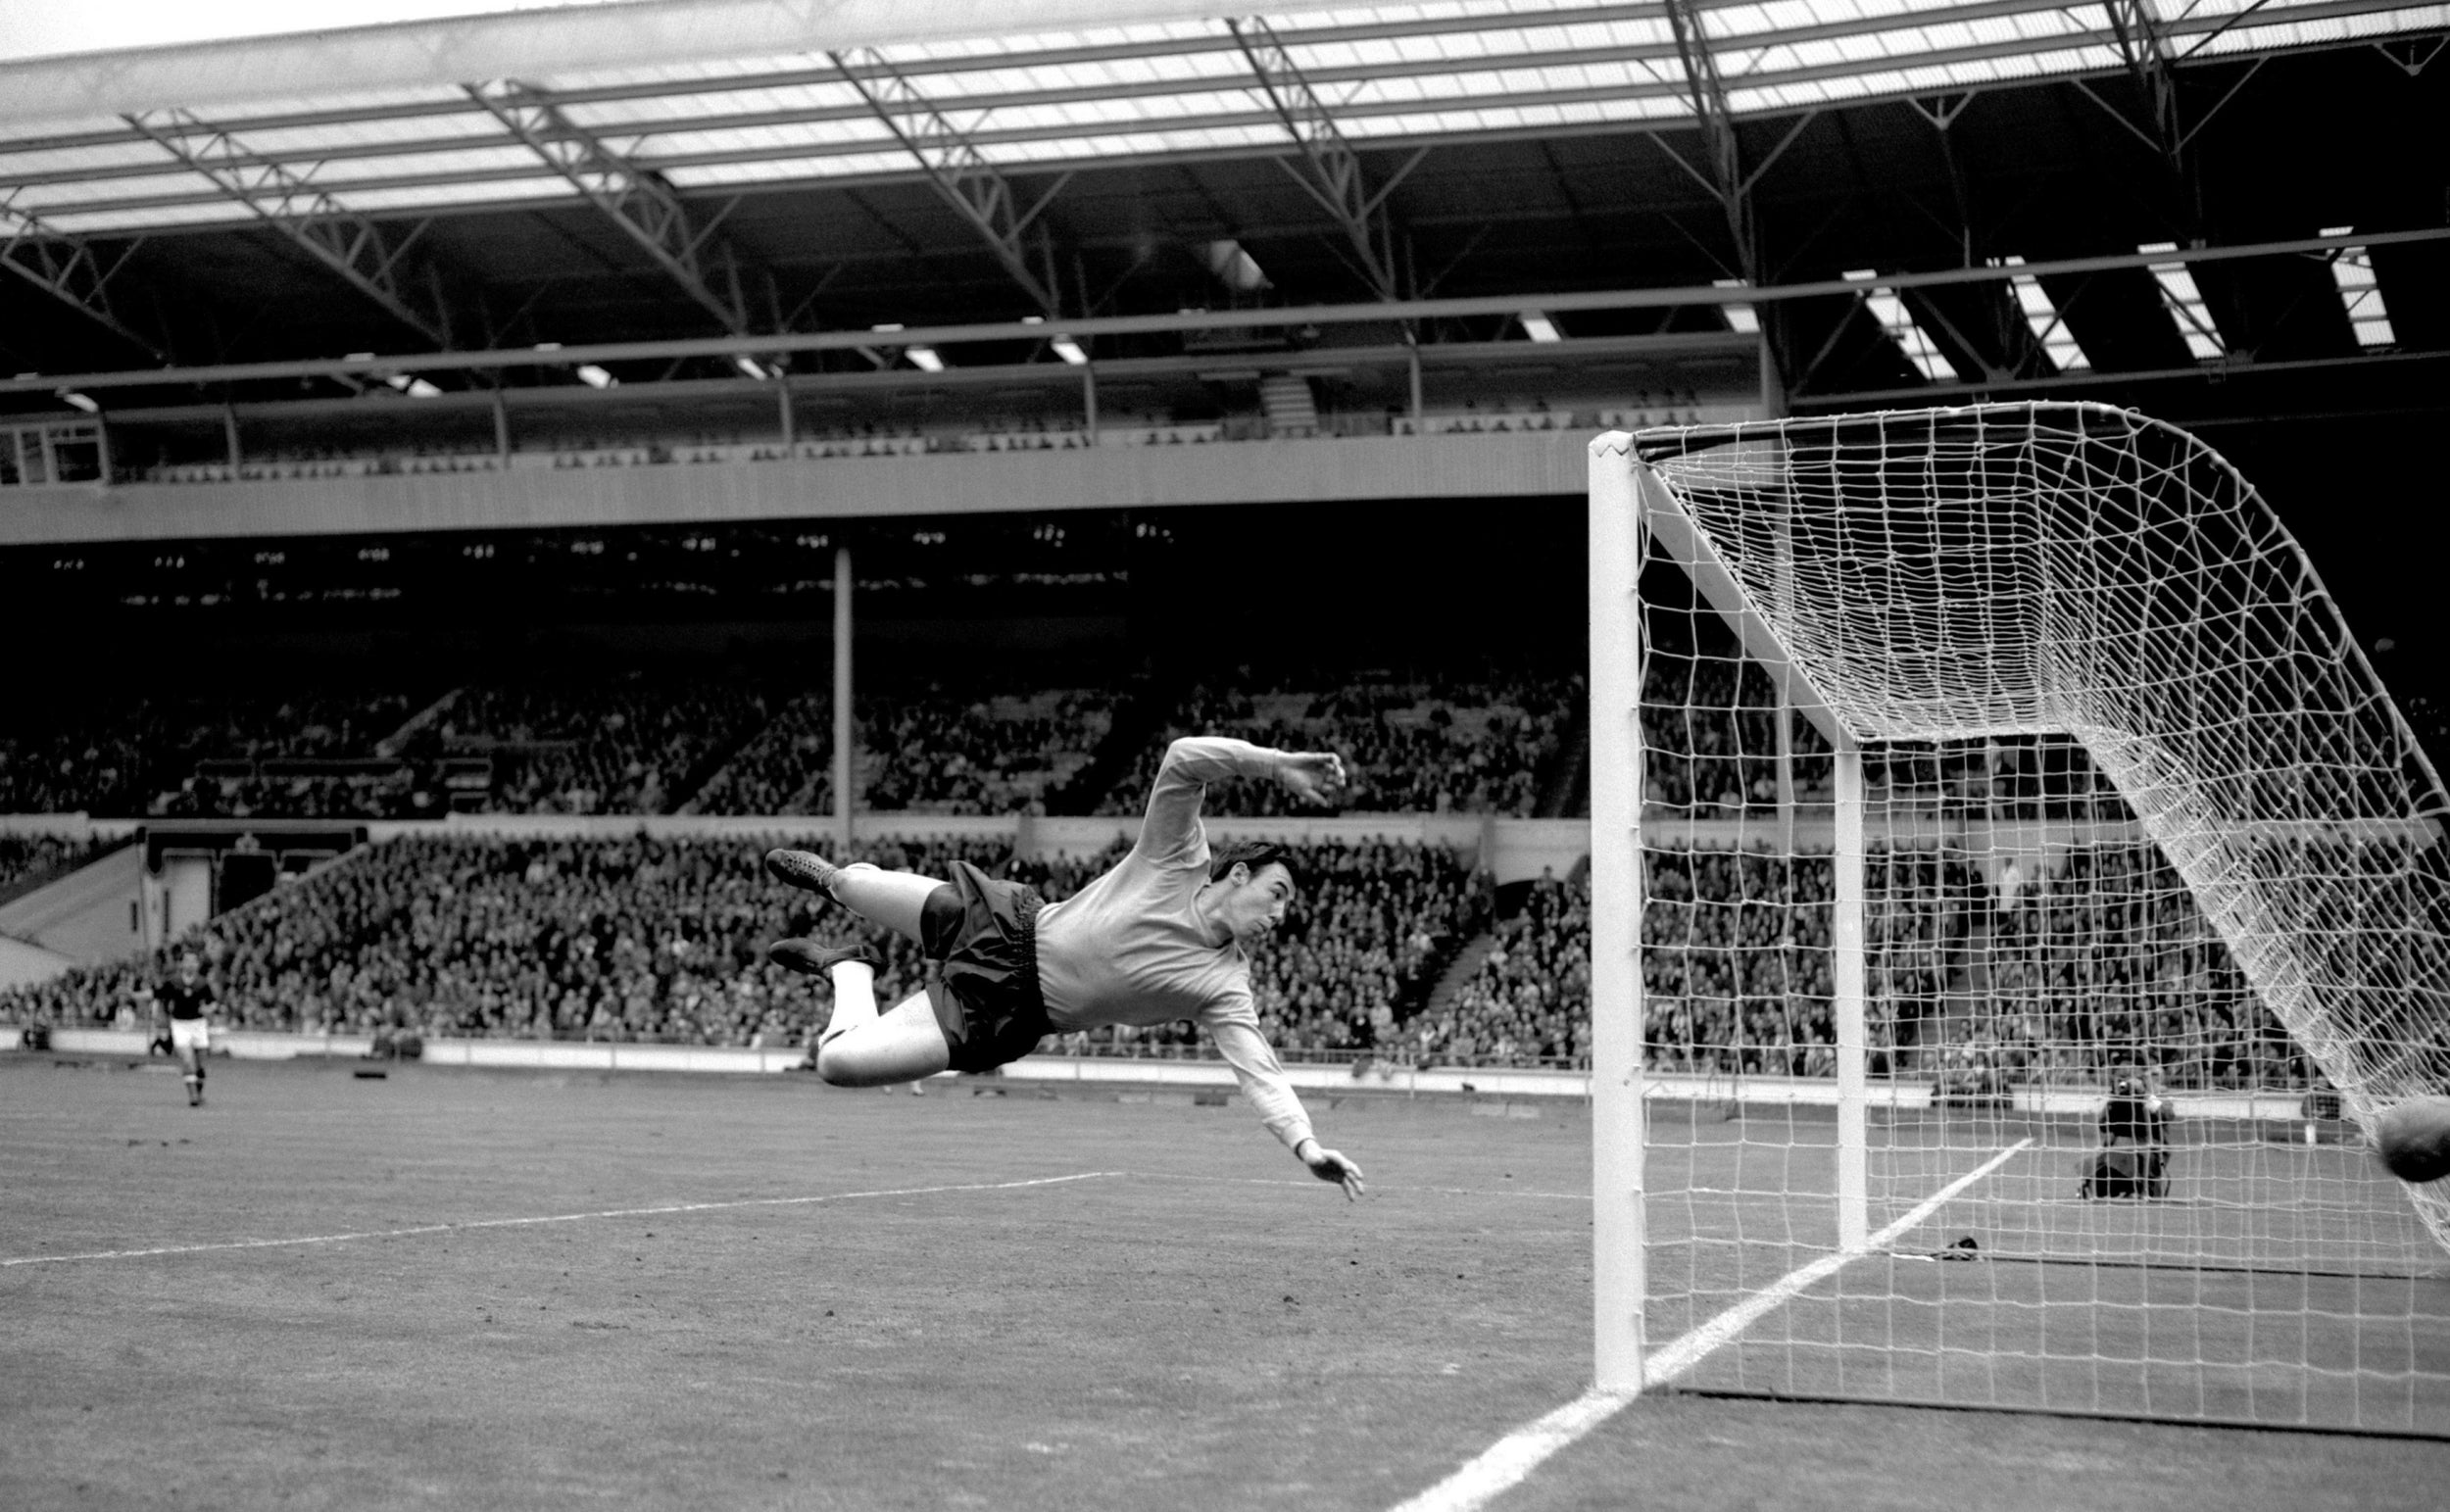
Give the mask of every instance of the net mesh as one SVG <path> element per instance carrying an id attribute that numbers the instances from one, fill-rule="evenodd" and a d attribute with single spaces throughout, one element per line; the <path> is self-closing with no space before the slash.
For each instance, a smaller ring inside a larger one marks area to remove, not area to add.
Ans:
<path id="1" fill-rule="evenodd" d="M 1642 767 L 1643 1050 L 1649 1105 L 1646 1335 L 1670 1340 L 1847 1244 L 1841 1225 L 1849 1158 L 1860 1172 L 1862 1252 L 1706 1355 L 1686 1386 L 2450 1433 L 2450 1182 L 2409 1188 L 2378 1169 L 2357 1133 L 2378 1111 L 2450 1079 L 2450 879 L 2440 785 L 2295 544 L 2245 481 L 2192 437 L 2131 413 L 2086 406 L 2007 406 L 1645 433 Z M 1838 1041 L 1847 993 L 1860 993 L 1867 1127 L 1852 1156 L 1839 1137 Z M 1859 852 L 1843 848 L 1836 742 L 1859 751 Z M 1850 977 L 1837 920 L 1849 887 L 1861 901 L 1861 960 Z"/>

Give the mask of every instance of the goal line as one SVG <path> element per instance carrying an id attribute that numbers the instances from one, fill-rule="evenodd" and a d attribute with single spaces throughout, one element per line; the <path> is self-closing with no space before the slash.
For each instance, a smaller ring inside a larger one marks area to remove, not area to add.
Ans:
<path id="1" fill-rule="evenodd" d="M 1925 1222 L 1948 1202 L 2034 1145 L 2030 1137 L 1994 1152 L 1978 1167 L 1954 1179 L 1869 1239 L 1867 1248 L 1830 1252 L 1793 1271 L 1649 1355 L 1644 1362 L 1644 1390 L 1666 1386 L 1763 1317 L 1853 1260 L 1872 1255 Z M 1475 1512 L 1519 1483 L 1548 1457 L 1579 1440 L 1635 1399 L 1638 1393 L 1595 1387 L 1583 1395 L 1506 1436 L 1445 1480 L 1398 1505 L 1393 1512 Z"/>

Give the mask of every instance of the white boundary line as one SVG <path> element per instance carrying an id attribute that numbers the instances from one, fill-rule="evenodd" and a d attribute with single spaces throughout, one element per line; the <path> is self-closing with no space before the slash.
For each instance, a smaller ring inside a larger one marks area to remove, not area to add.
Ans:
<path id="1" fill-rule="evenodd" d="M 966 1184 L 690 1203 L 551 1215 L 448 1222 L 395 1229 L 68 1254 L 0 1258 L 0 1268 L 55 1263 L 126 1259 L 340 1243 L 359 1240 L 400 1238 L 514 1227 L 761 1207 L 783 1207 L 858 1199 L 1025 1189 L 1118 1176 L 1122 1172 L 1097 1171 L 999 1183 Z"/>
<path id="2" fill-rule="evenodd" d="M 1526 1197 L 1590 1202 L 1592 1198 L 1589 1192 L 1552 1192 L 1536 1188 L 1508 1189 L 1466 1189 L 1408 1185 L 1398 1188 L 1384 1188 L 1380 1190 L 1418 1194 L 1501 1198 Z M 1275 1186 L 1307 1189 L 1318 1184 L 1316 1179 L 1261 1178 L 1238 1178 L 1175 1172 L 1130 1171 L 1111 1174 L 1168 1181 Z"/>
<path id="3" fill-rule="evenodd" d="M 1578 1440 L 1635 1399 L 1635 1393 L 1595 1389 L 1513 1432 L 1443 1481 L 1398 1505 L 1393 1512 L 1477 1512 L 1520 1482 L 1548 1457 Z M 1878 1250 L 1926 1220 L 1945 1202 L 2034 1144 L 2029 1137 L 1995 1153 L 1974 1170 L 1954 1180 L 1870 1239 L 1864 1251 L 1827 1253 L 1725 1311 L 1647 1357 L 1643 1373 L 1644 1387 L 1655 1388 L 1668 1383 L 1737 1337 L 1758 1319 L 1856 1258 Z"/>

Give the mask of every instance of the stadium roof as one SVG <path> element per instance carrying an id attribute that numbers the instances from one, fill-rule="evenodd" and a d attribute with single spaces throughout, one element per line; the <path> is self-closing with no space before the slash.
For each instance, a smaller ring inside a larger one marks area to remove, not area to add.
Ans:
<path id="1" fill-rule="evenodd" d="M 844 344 L 840 332 L 959 330 L 928 355 L 951 368 L 1200 359 L 1215 331 L 1263 310 L 1342 309 L 1282 341 L 1484 349 L 1535 340 L 1566 364 L 1592 343 L 1761 329 L 1797 403 L 2338 364 L 2383 366 L 2450 355 L 2450 261 L 2439 198 L 2450 173 L 2450 7 L 2378 0 L 1480 0 L 1356 8 L 1279 0 L 1264 18 L 1208 19 L 1209 0 L 1026 0 L 1009 33 L 982 39 L 975 0 L 369 0 L 382 24 L 299 33 L 248 20 L 264 6 L 188 7 L 173 44 L 78 50 L 141 0 L 86 0 L 46 32 L 0 43 L 0 410 L 62 410 L 38 375 L 143 371 L 159 384 L 112 387 L 129 408 L 392 398 L 358 356 L 469 355 L 418 370 L 443 389 L 580 385 L 571 367 L 506 365 L 501 353 L 595 349 L 625 385 L 907 369 L 914 341 Z"/>
<path id="2" fill-rule="evenodd" d="M 537 72 L 385 87 L 327 88 L 203 111 L 167 80 L 151 108 L 8 123 L 0 140 L 0 177 L 13 211 L 64 234 L 245 223 L 253 214 L 229 183 L 264 182 L 334 209 L 374 216 L 549 205 L 583 200 L 587 187 L 522 135 L 501 106 L 550 110 L 632 169 L 657 174 L 686 195 L 910 176 L 912 122 L 933 112 L 945 132 L 1008 171 L 1284 153 L 1292 103 L 1270 75 L 1298 76 L 1340 135 L 1358 148 L 1538 137 L 1693 122 L 1697 97 L 1671 6 L 1560 0 L 1438 3 L 1300 11 L 1272 19 L 1149 21 L 1039 33 Z M 2365 0 L 2159 0 L 2149 40 L 2112 5 L 2073 7 L 2047 0 L 1772 0 L 1690 7 L 1733 118 L 2128 72 L 2141 47 L 2161 48 L 2172 64 L 2414 34 L 2450 27 L 2450 5 Z M 122 75 L 86 98 L 130 90 L 128 55 L 108 53 L 0 64 L 0 96 L 40 97 L 30 80 L 82 69 Z M 319 36 L 319 73 L 282 77 L 283 39 L 240 39 L 204 50 L 268 61 L 257 87 L 349 75 L 351 31 Z M 355 33 L 359 46 L 381 58 L 416 28 L 392 25 Z M 611 29 L 618 5 L 566 8 L 550 16 Z"/>

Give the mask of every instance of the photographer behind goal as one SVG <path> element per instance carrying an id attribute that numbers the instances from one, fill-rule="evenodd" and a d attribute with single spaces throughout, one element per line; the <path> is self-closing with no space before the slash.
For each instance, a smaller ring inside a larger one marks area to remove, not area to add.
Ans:
<path id="1" fill-rule="evenodd" d="M 2125 1197 L 2159 1198 L 2167 1196 L 2170 1135 L 2173 1118 L 2166 1100 L 2139 1075 L 2125 1075 L 2114 1080 L 2099 1121 L 2104 1146 L 2088 1163 L 2079 1194 L 2088 1199 Z"/>

